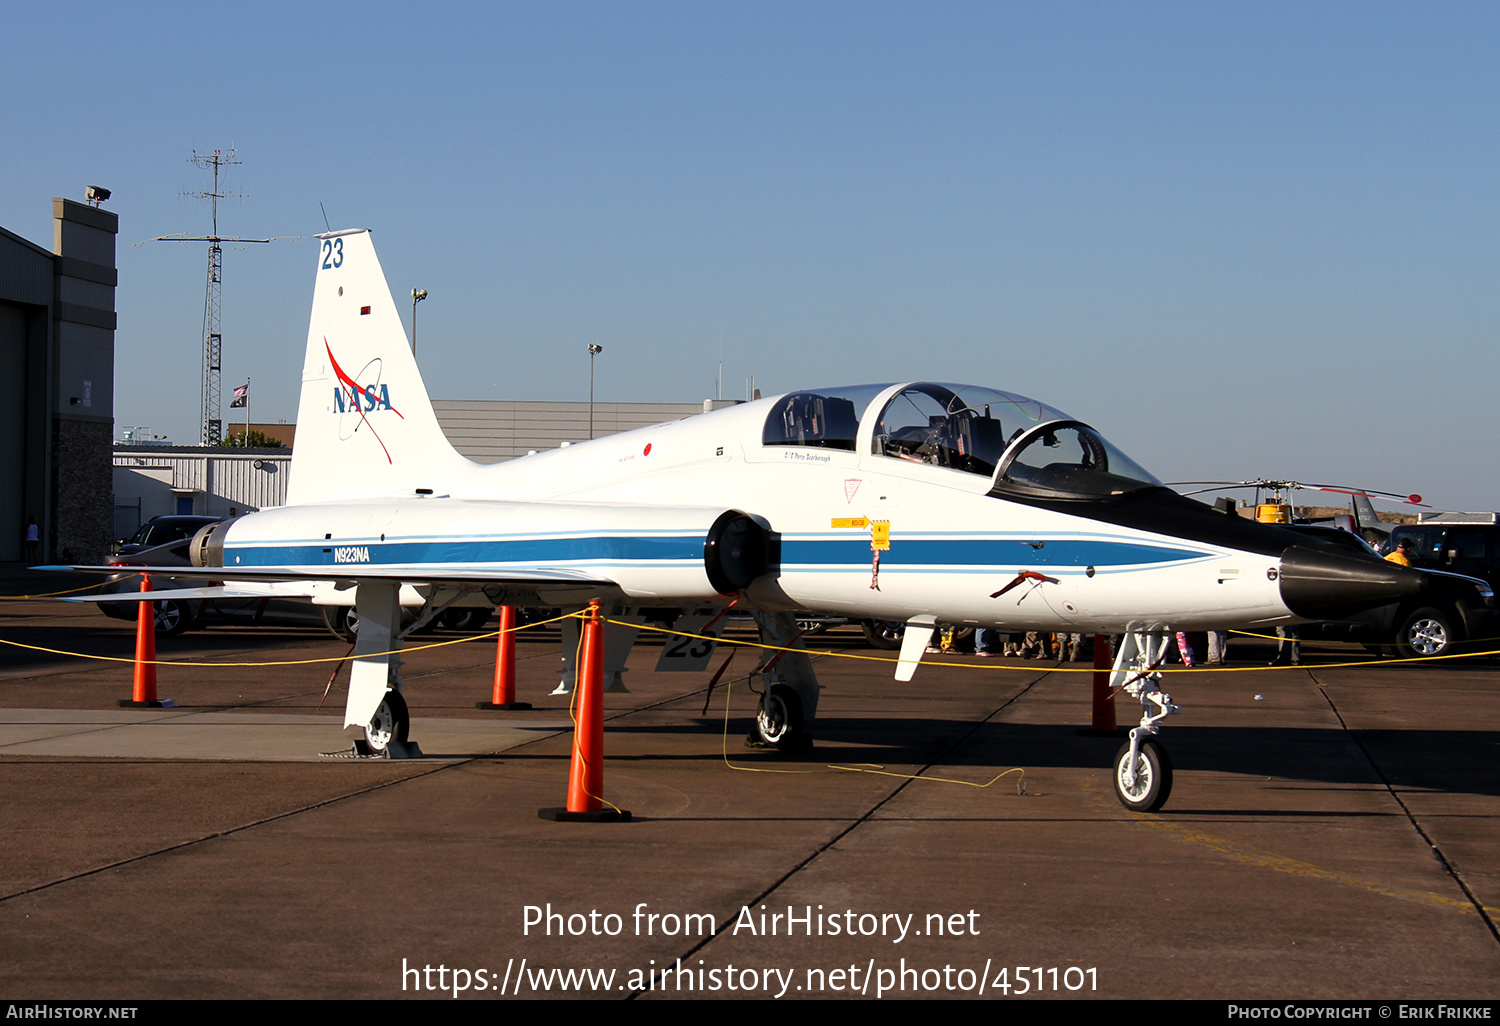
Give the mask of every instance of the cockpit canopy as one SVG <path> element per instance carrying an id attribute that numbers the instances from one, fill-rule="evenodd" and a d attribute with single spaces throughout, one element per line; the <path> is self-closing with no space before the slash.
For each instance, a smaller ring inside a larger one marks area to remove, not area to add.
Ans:
<path id="1" fill-rule="evenodd" d="M 922 382 L 904 386 L 876 412 L 871 437 L 872 455 L 991 478 L 991 494 L 1047 498 L 1099 498 L 1119 495 L 1161 483 L 1086 425 L 1049 406 L 1016 394 L 975 386 Z M 764 425 L 762 441 L 766 446 L 804 446 L 856 451 L 860 427 L 874 399 L 894 386 L 862 385 L 791 393 L 776 400 Z"/>
<path id="2" fill-rule="evenodd" d="M 1108 442 L 1092 428 L 1076 420 L 1057 420 L 1037 425 L 1013 441 L 1002 458 L 992 488 L 992 494 L 1066 499 L 1075 498 L 1110 498 L 1148 487 L 1161 487 L 1161 482 Z"/>
<path id="3" fill-rule="evenodd" d="M 992 477 L 1009 441 L 1037 424 L 1066 417 L 1060 411 L 1021 396 L 976 386 L 917 383 L 905 387 L 884 406 L 874 427 L 873 451 L 880 455 Z"/>
<path id="4" fill-rule="evenodd" d="M 891 386 L 877 384 L 871 385 L 849 386 L 790 393 L 776 400 L 764 426 L 762 442 L 768 446 L 805 446 L 855 451 L 858 428 L 862 415 L 873 399 Z"/>

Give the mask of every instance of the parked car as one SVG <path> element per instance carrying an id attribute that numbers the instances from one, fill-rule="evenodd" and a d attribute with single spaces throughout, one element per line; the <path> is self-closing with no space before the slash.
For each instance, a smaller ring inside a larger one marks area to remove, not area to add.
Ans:
<path id="1" fill-rule="evenodd" d="M 123 566 L 191 566 L 188 547 L 193 536 L 204 527 L 220 522 L 223 518 L 197 515 L 170 515 L 154 517 L 142 524 L 129 539 L 121 539 L 110 562 Z M 190 628 L 195 620 L 195 603 L 160 600 L 154 604 L 156 634 L 169 636 L 179 634 Z M 126 571 L 108 578 L 101 590 L 110 594 L 139 590 L 140 581 L 134 572 Z M 99 604 L 102 612 L 115 619 L 136 620 L 138 613 L 137 605 L 124 602 L 105 602 Z M 153 590 L 169 590 L 198 586 L 200 582 L 159 577 L 151 582 Z"/>
<path id="2" fill-rule="evenodd" d="M 324 622 L 321 609 L 302 597 L 279 597 L 269 594 L 262 596 L 208 599 L 158 600 L 153 604 L 156 634 L 169 637 L 209 623 L 260 623 L 287 626 L 318 626 Z M 190 544 L 195 535 L 205 527 L 221 522 L 223 518 L 197 515 L 172 515 L 150 518 L 128 539 L 122 539 L 111 562 L 122 566 L 122 572 L 108 579 L 101 590 L 107 593 L 135 592 L 141 588 L 139 579 L 129 566 L 191 566 Z M 156 575 L 151 581 L 152 591 L 167 591 L 202 587 L 205 581 Z M 124 620 L 136 620 L 139 605 L 127 602 L 106 602 L 98 604 L 105 615 Z"/>
<path id="3" fill-rule="evenodd" d="M 1417 596 L 1369 609 L 1347 620 L 1305 625 L 1300 628 L 1303 637 L 1360 642 L 1376 651 L 1405 658 L 1453 654 L 1467 644 L 1500 637 L 1500 615 L 1495 608 L 1494 589 L 1490 582 L 1479 577 L 1422 567 L 1428 579 L 1427 587 Z M 1293 525 L 1292 530 L 1315 534 L 1320 538 L 1370 554 L 1379 555 L 1364 540 L 1348 532 L 1330 528 Z M 1421 528 L 1401 527 L 1393 534 L 1397 539 Z"/>
<path id="4" fill-rule="evenodd" d="M 168 515 L 154 517 L 142 524 L 129 539 L 121 539 L 116 548 L 116 557 L 130 557 L 125 562 L 143 565 L 189 565 L 185 543 L 205 526 L 221 522 L 223 518 L 201 515 Z"/>
<path id="5" fill-rule="evenodd" d="M 1485 580 L 1493 588 L 1500 587 L 1500 523 L 1427 523 L 1414 525 L 1401 525 L 1394 528 L 1390 537 L 1381 547 L 1382 555 L 1391 552 L 1402 539 L 1410 540 L 1415 556 L 1415 565 L 1423 569 L 1439 570 Z"/>

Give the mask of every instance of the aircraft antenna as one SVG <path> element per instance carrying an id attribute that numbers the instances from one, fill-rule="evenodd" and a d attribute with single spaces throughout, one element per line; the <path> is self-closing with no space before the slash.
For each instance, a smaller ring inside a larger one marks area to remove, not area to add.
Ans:
<path id="1" fill-rule="evenodd" d="M 222 338 L 220 318 L 222 266 L 222 243 L 267 243 L 275 240 L 219 236 L 217 221 L 217 203 L 222 198 L 243 198 L 237 195 L 221 191 L 221 171 L 231 165 L 241 164 L 232 145 L 228 151 L 214 150 L 210 154 L 194 151 L 188 162 L 212 172 L 213 184 L 209 191 L 184 191 L 184 195 L 211 201 L 212 232 L 209 236 L 189 237 L 183 235 L 159 237 L 152 241 L 210 242 L 203 321 L 204 352 L 201 397 L 200 445 L 217 445 L 223 437 L 221 416 L 220 385 Z"/>

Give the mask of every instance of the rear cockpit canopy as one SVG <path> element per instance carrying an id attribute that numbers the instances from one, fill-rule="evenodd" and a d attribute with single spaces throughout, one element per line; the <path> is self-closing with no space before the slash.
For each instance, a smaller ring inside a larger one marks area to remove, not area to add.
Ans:
<path id="1" fill-rule="evenodd" d="M 775 400 L 763 428 L 762 443 L 768 446 L 804 446 L 855 451 L 857 435 L 861 416 L 874 398 L 891 386 L 887 385 L 862 385 L 790 393 Z"/>
<path id="2" fill-rule="evenodd" d="M 1011 393 L 969 385 L 922 382 L 901 386 L 873 415 L 869 449 L 873 455 L 991 478 L 991 494 L 1049 498 L 1102 498 L 1160 485 L 1159 481 L 1086 425 L 1045 404 Z M 776 399 L 763 427 L 762 442 L 768 446 L 802 446 L 857 452 L 861 426 L 876 398 L 898 386 L 868 385 L 795 392 Z"/>

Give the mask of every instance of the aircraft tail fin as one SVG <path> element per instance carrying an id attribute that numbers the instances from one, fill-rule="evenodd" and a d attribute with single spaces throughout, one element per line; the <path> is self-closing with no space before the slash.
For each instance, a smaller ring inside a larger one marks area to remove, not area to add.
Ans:
<path id="1" fill-rule="evenodd" d="M 466 461 L 454 450 L 440 428 L 367 229 L 360 229 L 319 235 L 318 265 L 303 372 L 294 451 L 288 486 L 288 504 L 390 495 L 421 488 L 446 489 L 446 482 Z"/>
<path id="2" fill-rule="evenodd" d="M 1368 495 L 1356 492 L 1352 495 L 1351 500 L 1355 522 L 1361 529 L 1378 528 L 1382 525 L 1378 515 Z"/>

